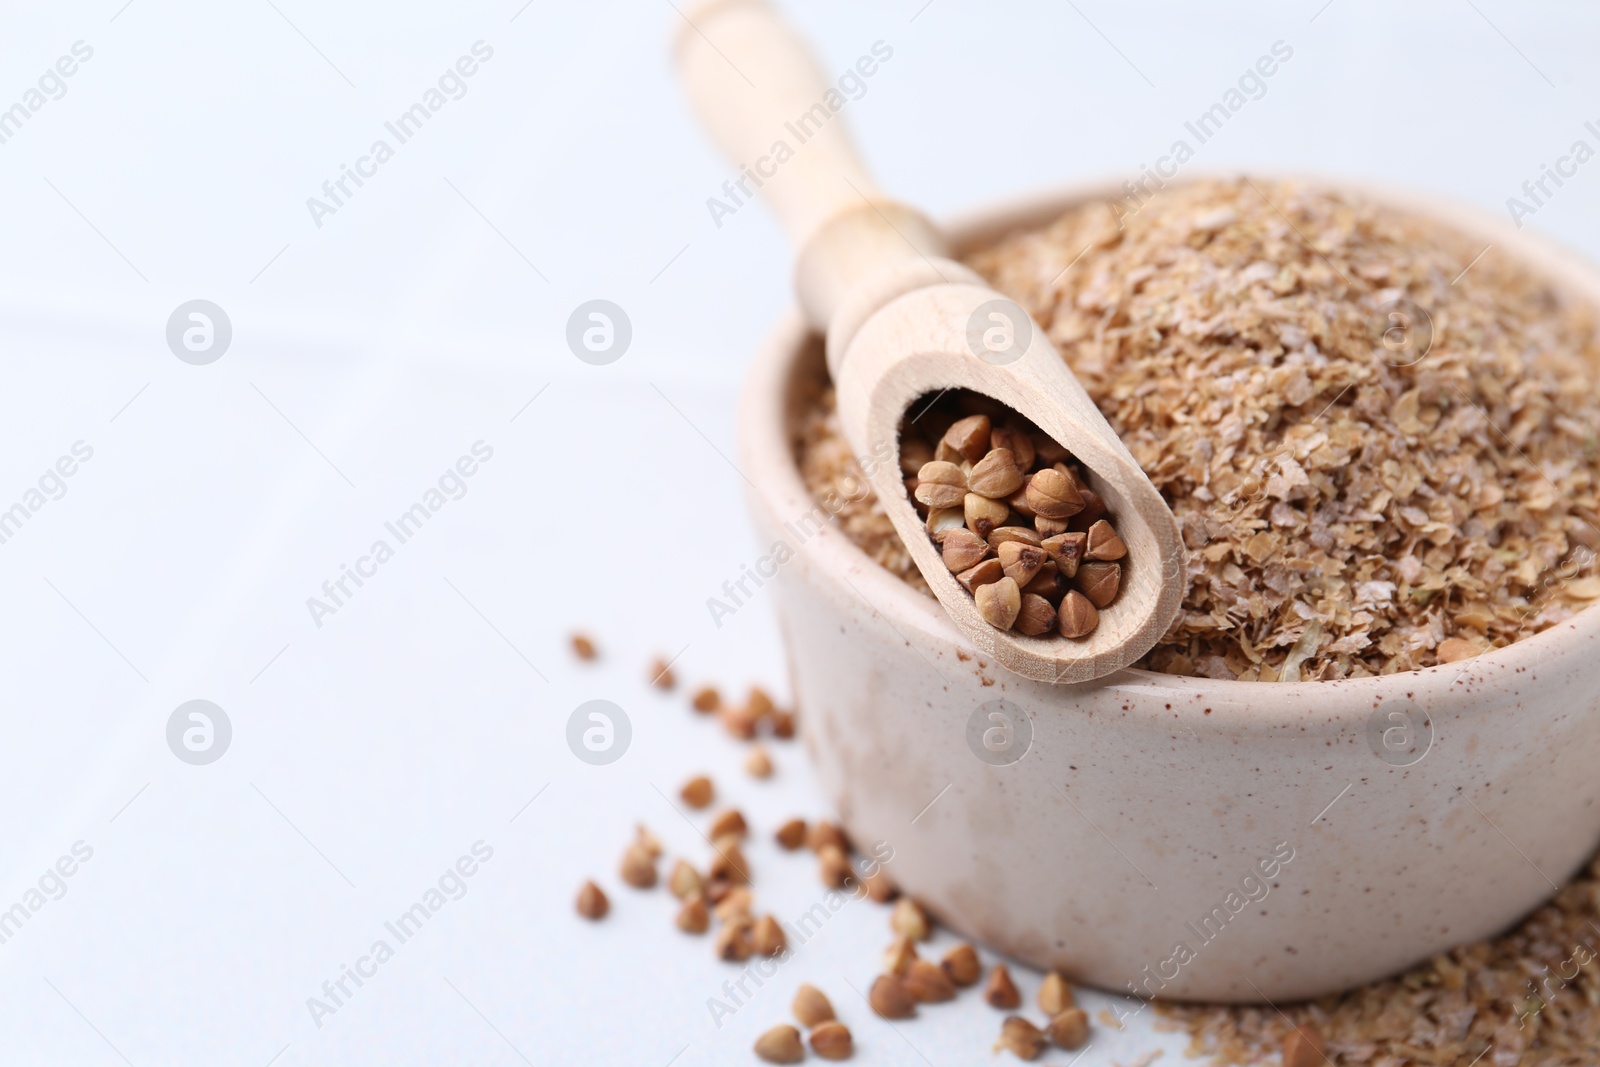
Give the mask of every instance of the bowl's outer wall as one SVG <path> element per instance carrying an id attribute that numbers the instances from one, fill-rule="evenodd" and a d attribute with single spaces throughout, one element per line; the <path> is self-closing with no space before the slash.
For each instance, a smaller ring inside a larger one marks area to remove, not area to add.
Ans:
<path id="1" fill-rule="evenodd" d="M 791 426 L 820 354 L 792 315 L 775 333 L 750 376 L 741 409 L 740 446 L 762 543 L 792 550 L 772 583 L 806 742 L 826 789 L 858 848 L 884 843 L 894 850 L 888 873 L 949 926 L 1013 957 L 1105 989 L 1178 999 L 1274 1001 L 1314 996 L 1382 977 L 1458 943 L 1493 935 L 1531 910 L 1591 854 L 1600 831 L 1600 612 L 1585 611 L 1567 623 L 1467 663 L 1375 679 L 1294 685 L 1210 681 L 1125 671 L 1090 686 L 1057 687 L 1031 682 L 984 662 L 930 600 L 879 568 L 822 517 L 795 470 Z M 1019 762 L 998 768 L 976 759 L 965 738 L 975 708 L 1002 697 L 1026 711 L 1033 745 Z M 1432 746 L 1410 767 L 1387 764 L 1368 743 L 1372 715 L 1414 705 L 1428 719 Z M 1589 269 L 1532 245 L 1529 254 L 1585 292 L 1600 293 Z M 1058 212 L 1087 194 L 1058 196 L 1046 209 Z M 991 232 L 1007 220 L 997 211 L 978 223 Z M 1379 194 L 1416 209 L 1416 198 Z"/>

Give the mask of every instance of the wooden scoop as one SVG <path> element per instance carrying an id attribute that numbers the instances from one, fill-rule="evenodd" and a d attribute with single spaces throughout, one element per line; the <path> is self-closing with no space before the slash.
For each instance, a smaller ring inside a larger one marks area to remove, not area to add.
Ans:
<path id="1" fill-rule="evenodd" d="M 798 250 L 795 282 L 799 300 L 810 322 L 826 335 L 826 360 L 837 392 L 840 426 L 912 558 L 948 614 L 977 647 L 1019 675 L 1054 684 L 1093 680 L 1133 663 L 1153 647 L 1178 615 L 1185 579 L 1180 533 L 1171 511 L 1037 324 L 965 266 L 950 260 L 943 236 L 924 215 L 883 195 L 857 158 L 840 113 L 871 77 L 894 77 L 876 68 L 886 57 L 866 54 L 837 81 L 826 80 L 800 40 L 762 0 L 707 0 L 687 9 L 675 49 L 696 112 L 742 175 L 718 195 L 722 208 L 736 212 L 757 188 L 769 201 Z M 1104 501 L 1127 548 L 1120 593 L 1087 638 L 1030 637 L 992 627 L 944 563 L 906 491 L 898 461 L 901 416 L 921 397 L 962 388 L 991 397 L 1027 418 L 1071 452 L 1088 472 L 1090 486 Z"/>

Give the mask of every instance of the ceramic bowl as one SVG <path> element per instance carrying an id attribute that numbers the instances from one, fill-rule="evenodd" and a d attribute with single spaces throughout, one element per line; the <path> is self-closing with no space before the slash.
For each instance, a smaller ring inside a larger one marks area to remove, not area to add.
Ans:
<path id="1" fill-rule="evenodd" d="M 976 652 L 933 601 L 878 566 L 846 539 L 804 488 L 794 456 L 796 418 L 822 371 L 820 343 L 791 312 L 772 333 L 748 379 L 741 403 L 739 449 L 767 562 L 758 566 L 781 621 L 806 745 L 844 825 L 857 843 L 892 847 L 891 877 L 952 929 L 1013 958 L 1107 990 L 1168 998 L 1234 1002 L 1307 998 L 1381 978 L 1454 945 L 1496 934 L 1541 903 L 1595 851 L 1600 824 L 1600 612 L 1586 610 L 1564 624 L 1466 662 L 1380 678 L 1283 684 L 1192 679 L 1129 669 L 1091 684 L 1052 687 L 1007 673 Z M 1480 235 L 1501 254 L 1519 255 L 1573 290 L 1600 301 L 1600 277 L 1590 265 L 1474 210 L 1443 206 L 1436 198 L 1345 182 L 1318 183 L 1425 214 Z M 983 213 L 950 229 L 959 250 L 1117 191 L 1089 185 Z"/>

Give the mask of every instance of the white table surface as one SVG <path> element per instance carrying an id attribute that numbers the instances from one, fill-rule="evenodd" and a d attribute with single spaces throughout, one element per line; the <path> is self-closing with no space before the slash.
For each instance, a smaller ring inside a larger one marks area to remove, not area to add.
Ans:
<path id="1" fill-rule="evenodd" d="M 786 815 L 826 813 L 798 745 L 776 746 L 777 778 L 758 784 L 734 771 L 741 748 L 641 678 L 651 655 L 679 653 L 680 677 L 784 690 L 782 649 L 766 603 L 714 627 L 704 602 L 756 552 L 730 463 L 733 395 L 750 352 L 787 301 L 788 251 L 762 208 L 714 225 L 703 203 L 730 173 L 696 131 L 671 80 L 665 45 L 678 17 L 664 2 L 307 5 L 303 0 L 101 0 L 7 10 L 0 39 L 0 109 L 81 40 L 94 54 L 0 149 L 0 447 L 0 510 L 16 502 L 79 440 L 94 454 L 1 548 L 0 910 L 12 905 L 79 840 L 94 853 L 0 948 L 0 1061 L 9 1064 L 739 1064 L 803 979 L 825 987 L 855 1030 L 862 1064 L 986 1063 L 998 1018 L 973 995 L 893 1028 L 852 998 L 874 975 L 885 919 L 873 905 L 851 904 L 720 1029 L 705 1007 L 733 971 L 671 928 L 669 897 L 618 888 L 615 857 L 637 819 L 694 856 L 697 836 L 657 794 L 708 768 L 764 832 Z M 940 214 L 1090 175 L 1134 175 L 1278 39 L 1295 55 L 1193 164 L 1362 175 L 1424 187 L 1496 210 L 1599 120 L 1593 7 L 1481 0 L 1399 6 L 1358 0 L 1221 7 L 828 1 L 790 8 L 830 65 L 841 69 L 881 39 L 895 51 L 847 115 L 886 186 Z M 367 186 L 317 228 L 304 202 L 480 39 L 494 55 Z M 306 1004 L 478 840 L 494 849 L 466 887 L 319 1028 Z M 494 457 L 335 614 L 315 625 L 305 603 L 480 440 Z M 1530 222 L 1589 254 L 1600 252 L 1600 163 L 1588 164 Z M 611 366 L 581 364 L 562 340 L 571 309 L 599 296 L 627 309 L 633 346 Z M 593 697 L 623 705 L 635 731 L 622 761 L 591 768 L 566 749 L 567 715 Z M 207 367 L 179 362 L 163 339 L 172 309 L 195 297 L 222 305 L 234 326 L 231 348 Z M 166 747 L 168 715 L 197 697 L 224 707 L 235 733 L 222 760 L 191 767 Z M 818 897 L 808 858 L 779 854 L 763 837 L 752 850 L 766 908 L 796 916 Z M 1141 1022 L 1121 1036 L 1099 1027 L 1084 1067 L 1180 1048 Z M 613 890 L 613 917 L 594 927 L 572 916 L 572 892 L 593 872 Z M 575 626 L 603 641 L 602 664 L 578 665 L 563 644 Z"/>

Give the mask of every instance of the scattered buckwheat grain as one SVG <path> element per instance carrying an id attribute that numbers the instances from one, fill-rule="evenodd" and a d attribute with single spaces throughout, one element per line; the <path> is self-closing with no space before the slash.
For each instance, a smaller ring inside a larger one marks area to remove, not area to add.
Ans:
<path id="1" fill-rule="evenodd" d="M 635 844 L 653 859 L 659 858 L 663 851 L 663 846 L 657 837 L 646 827 L 642 824 L 636 824 L 636 831 Z"/>
<path id="2" fill-rule="evenodd" d="M 948 1001 L 956 996 L 956 987 L 940 966 L 929 960 L 917 959 L 910 962 L 903 977 L 906 990 L 918 1003 L 931 1003 Z"/>
<path id="3" fill-rule="evenodd" d="M 830 844 L 846 852 L 850 851 L 847 837 L 838 825 L 824 820 L 820 820 L 810 826 L 807 835 L 807 844 L 814 851 L 820 852 L 823 847 Z"/>
<path id="4" fill-rule="evenodd" d="M 877 1014 L 887 1019 L 904 1019 L 916 1016 L 916 1004 L 899 976 L 884 974 L 876 978 L 869 992 L 869 1004 Z"/>
<path id="5" fill-rule="evenodd" d="M 813 985 L 803 983 L 797 989 L 791 1005 L 791 1009 L 796 1019 L 809 1030 L 823 1023 L 835 1020 L 836 1016 L 830 1001 L 825 994 Z"/>
<path id="6" fill-rule="evenodd" d="M 843 888 L 854 875 L 847 856 L 843 850 L 832 844 L 826 844 L 818 851 L 818 865 L 819 877 L 825 886 L 835 889 Z"/>
<path id="7" fill-rule="evenodd" d="M 794 818 L 783 823 L 775 833 L 774 838 L 782 848 L 789 851 L 794 851 L 805 845 L 807 829 L 805 819 Z"/>
<path id="8" fill-rule="evenodd" d="M 597 647 L 593 640 L 585 634 L 577 633 L 570 636 L 570 644 L 574 654 L 582 661 L 594 661 L 598 655 Z"/>
<path id="9" fill-rule="evenodd" d="M 668 889 L 681 901 L 700 894 L 704 885 L 702 879 L 697 870 L 685 860 L 679 859 L 674 864 L 668 876 Z"/>
<path id="10" fill-rule="evenodd" d="M 683 931 L 695 934 L 703 934 L 708 930 L 710 918 L 705 899 L 697 893 L 685 900 L 679 910 L 675 920 L 676 925 Z"/>
<path id="11" fill-rule="evenodd" d="M 1051 971 L 1044 976 L 1037 997 L 1038 1004 L 1047 1016 L 1053 1017 L 1076 1005 L 1073 991 L 1063 975 L 1056 971 Z"/>
<path id="12" fill-rule="evenodd" d="M 706 808 L 714 801 L 715 795 L 714 785 L 708 776 L 698 776 L 687 781 L 680 791 L 680 796 L 689 807 L 697 810 Z"/>
<path id="13" fill-rule="evenodd" d="M 1087 1013 L 1082 1009 L 1075 1007 L 1068 1007 L 1059 1012 L 1053 1013 L 1047 1029 L 1050 1040 L 1059 1047 L 1070 1050 L 1075 1050 L 1083 1046 L 1088 1039 L 1089 1025 Z"/>
<path id="14" fill-rule="evenodd" d="M 1021 996 L 1014 983 L 1007 967 L 1003 964 L 997 964 L 991 969 L 984 995 L 986 1002 L 997 1009 L 1011 1010 L 1021 1006 Z"/>
<path id="15" fill-rule="evenodd" d="M 1025 1060 L 1035 1060 L 1044 1050 L 1049 1042 L 1045 1033 L 1032 1023 L 1021 1016 L 1007 1016 L 1003 1021 L 1000 1037 L 995 1046 L 996 1050 L 1006 1050 Z"/>
<path id="16" fill-rule="evenodd" d="M 758 686 L 752 686 L 748 691 L 745 708 L 755 719 L 760 720 L 765 718 L 776 710 L 776 706 L 770 695 L 762 688 Z"/>
<path id="17" fill-rule="evenodd" d="M 837 1021 L 827 1021 L 817 1026 L 810 1034 L 809 1041 L 813 1051 L 822 1059 L 833 1061 L 849 1059 L 853 1052 L 853 1042 L 851 1033 L 845 1025 Z"/>
<path id="18" fill-rule="evenodd" d="M 786 936 L 782 928 L 772 915 L 766 915 L 757 920 L 752 932 L 752 944 L 755 952 L 765 957 L 774 957 L 784 952 L 787 946 Z"/>
<path id="19" fill-rule="evenodd" d="M 750 751 L 745 761 L 745 770 L 753 777 L 760 779 L 766 779 L 772 775 L 774 768 L 771 758 L 764 748 L 758 745 Z"/>
<path id="20" fill-rule="evenodd" d="M 932 924 L 923 908 L 914 900 L 907 896 L 903 896 L 895 902 L 890 918 L 890 925 L 893 930 L 904 937 L 919 941 L 927 940 L 931 935 Z"/>
<path id="21" fill-rule="evenodd" d="M 766 1062 L 778 1064 L 792 1064 L 801 1062 L 804 1057 L 804 1047 L 798 1030 L 789 1024 L 780 1024 L 762 1033 L 755 1043 L 754 1050 L 759 1057 Z"/>
<path id="22" fill-rule="evenodd" d="M 635 888 L 646 889 L 654 887 L 658 878 L 654 855 L 647 846 L 636 843 L 628 846 L 624 853 L 620 866 L 620 874 L 625 883 Z"/>
<path id="23" fill-rule="evenodd" d="M 714 950 L 719 958 L 733 962 L 741 962 L 748 959 L 754 950 L 751 935 L 754 923 L 746 916 L 733 916 L 718 931 L 714 940 Z"/>
<path id="24" fill-rule="evenodd" d="M 957 986 L 966 987 L 976 984 L 982 977 L 981 962 L 973 945 L 963 943 L 949 950 L 945 955 L 941 964 L 946 973 Z"/>
<path id="25" fill-rule="evenodd" d="M 725 705 L 718 712 L 718 717 L 724 728 L 729 734 L 741 740 L 752 740 L 757 735 L 760 719 L 752 714 L 748 707 Z"/>
<path id="26" fill-rule="evenodd" d="M 726 836 L 744 837 L 748 829 L 747 824 L 741 812 L 737 809 L 728 809 L 716 815 L 708 831 L 710 836 L 713 840 Z"/>
<path id="27" fill-rule="evenodd" d="M 576 910 L 582 916 L 591 920 L 599 920 L 607 914 L 609 909 L 609 901 L 598 885 L 592 881 L 586 881 L 580 889 L 576 899 Z"/>
<path id="28" fill-rule="evenodd" d="M 715 916 L 720 921 L 729 921 L 736 917 L 750 918 L 753 905 L 753 894 L 746 886 L 734 886 L 726 891 L 720 900 L 715 902 Z"/>
<path id="29" fill-rule="evenodd" d="M 712 879 L 726 881 L 737 886 L 747 885 L 750 880 L 749 865 L 735 836 L 714 838 L 714 855 L 711 863 L 710 872 Z"/>
<path id="30" fill-rule="evenodd" d="M 885 973 L 900 977 L 907 973 L 912 963 L 919 959 L 914 939 L 904 936 L 897 936 L 885 951 L 883 961 Z"/>

